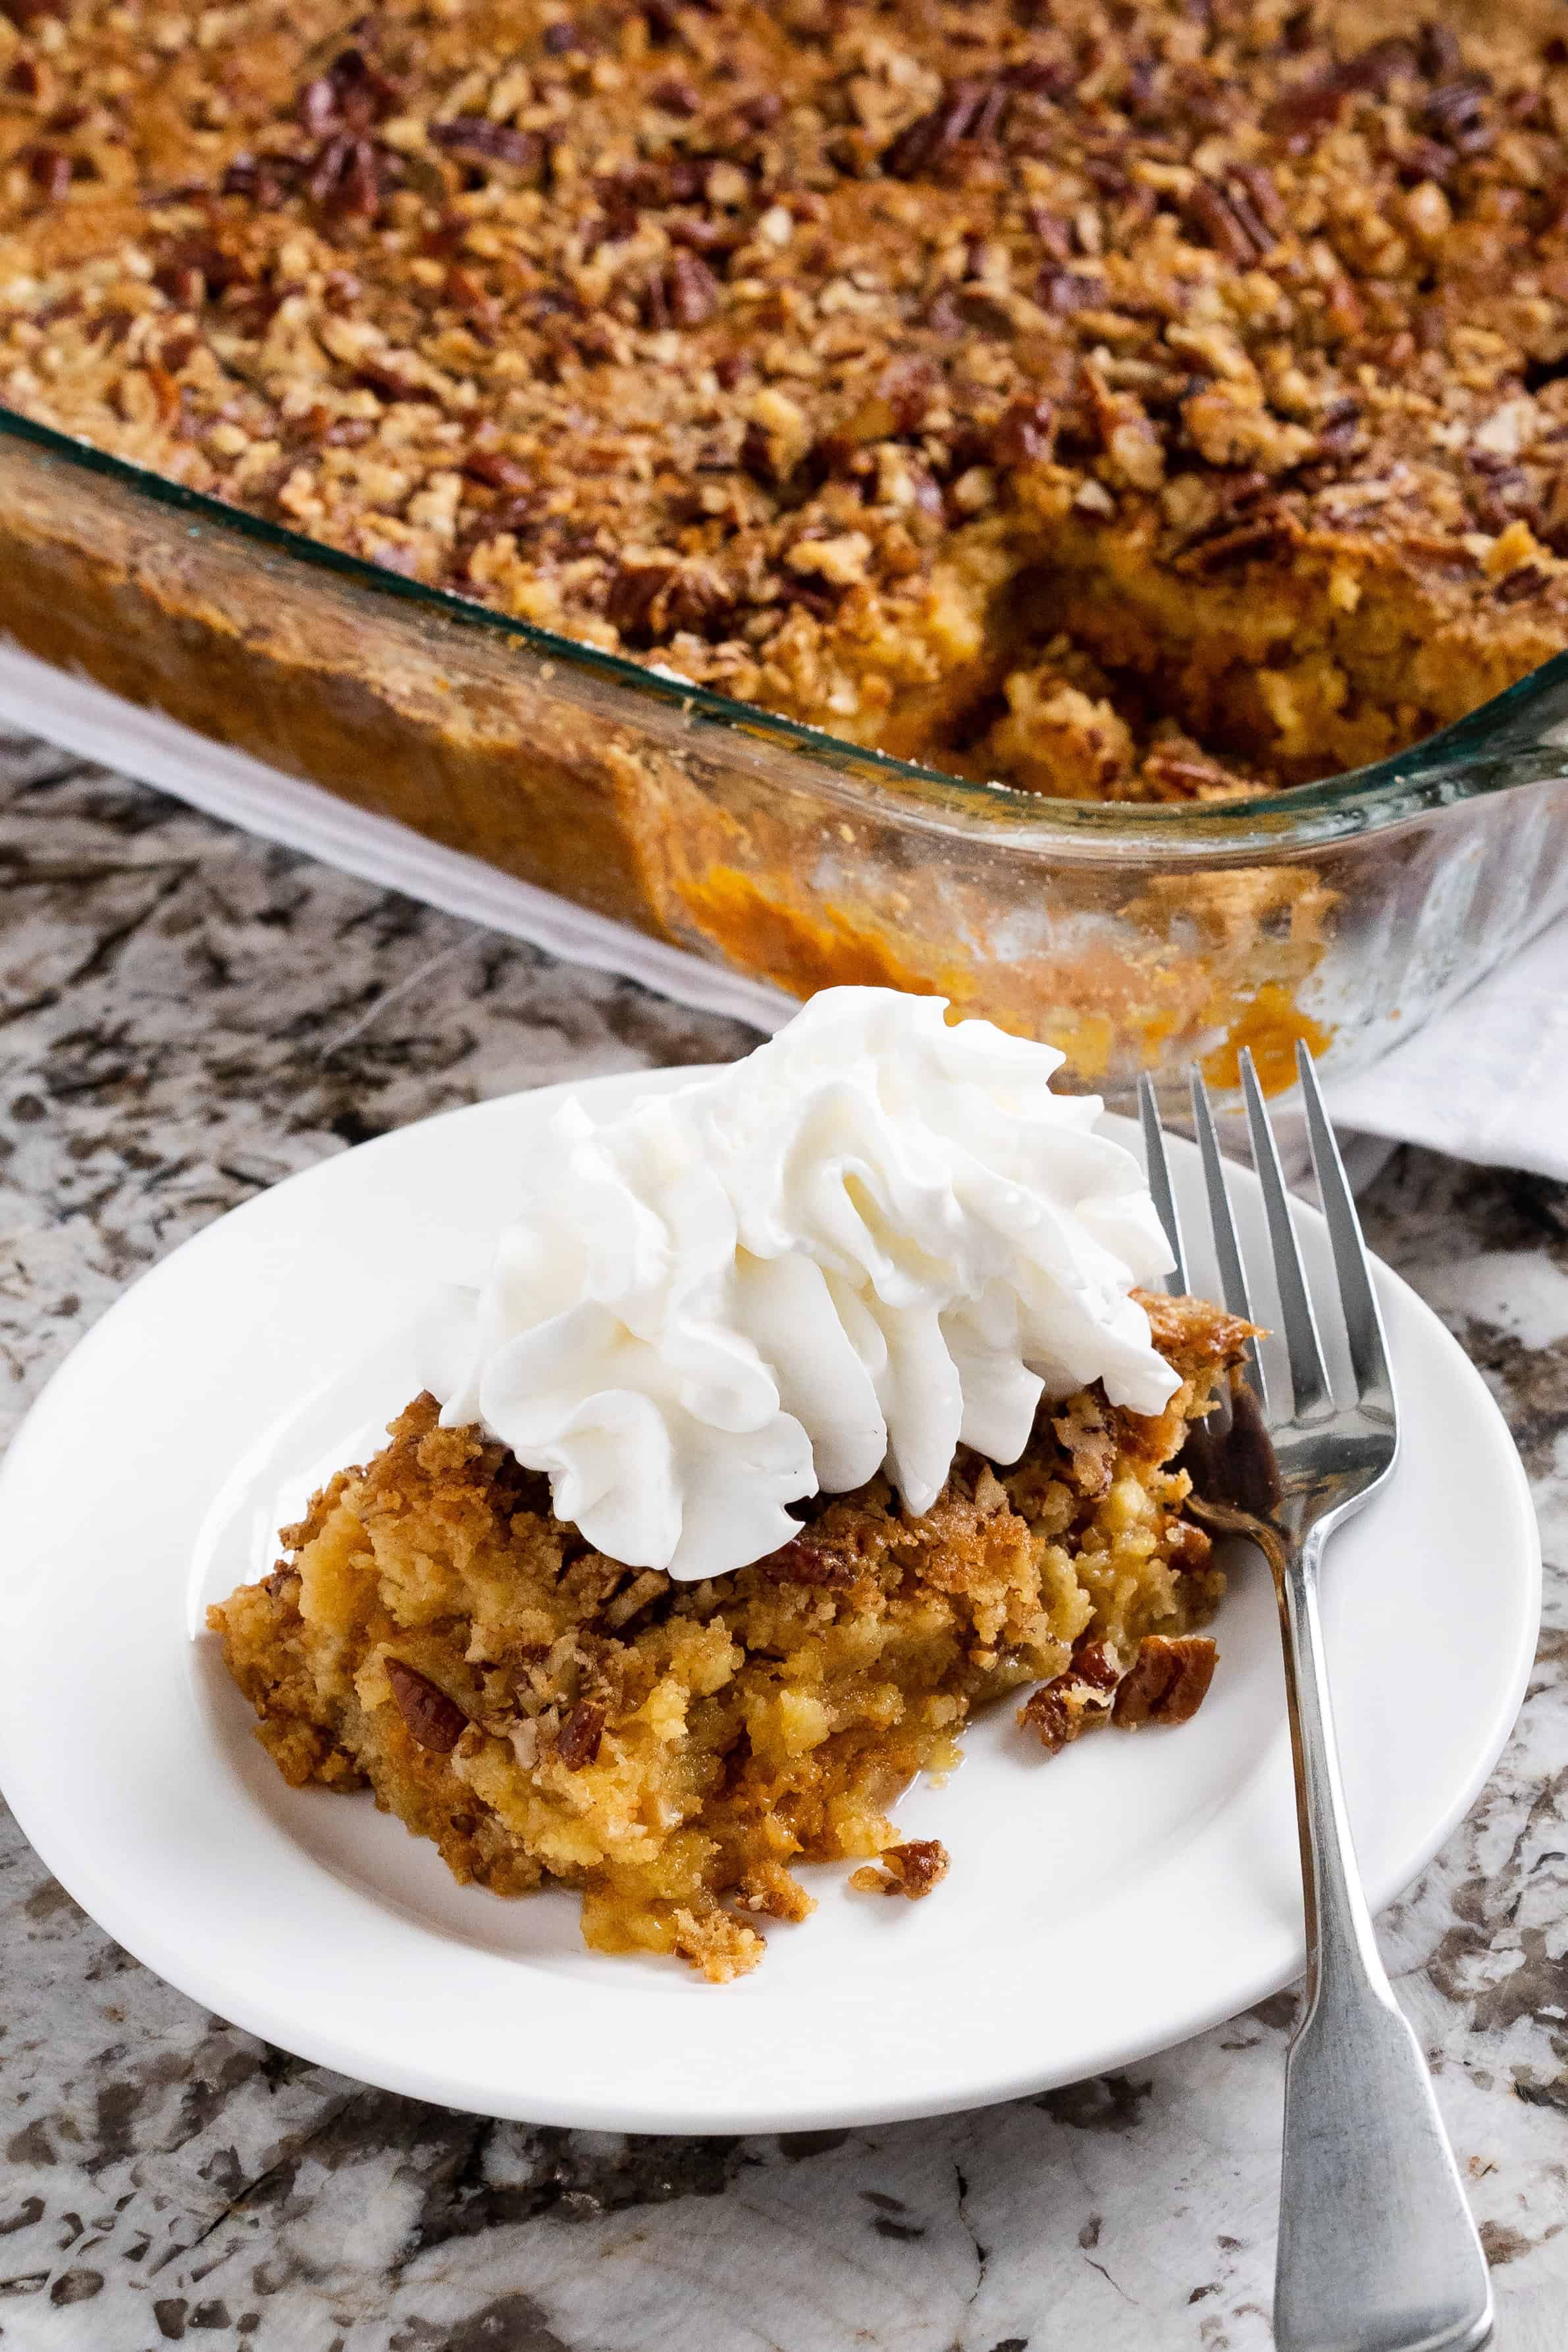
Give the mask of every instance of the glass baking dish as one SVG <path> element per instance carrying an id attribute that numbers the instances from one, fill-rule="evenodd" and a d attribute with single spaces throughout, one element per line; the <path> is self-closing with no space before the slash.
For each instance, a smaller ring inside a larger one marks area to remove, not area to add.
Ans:
<path id="1" fill-rule="evenodd" d="M 1182 807 L 1074 803 L 956 780 L 847 743 L 517 621 L 274 527 L 9 413 L 0 412 L 0 626 L 34 653 L 579 904 L 801 996 L 834 982 L 868 982 L 931 992 L 1062 1048 L 1070 1083 L 1123 1099 L 1142 1069 L 1173 1085 L 1194 1058 L 1223 1090 L 1235 1084 L 1237 1050 L 1250 1045 L 1271 1090 L 1292 1083 L 1294 1040 L 1303 1036 L 1337 1073 L 1363 1066 L 1440 1010 L 1568 903 L 1568 653 L 1407 754 L 1329 781 L 1236 804 Z"/>

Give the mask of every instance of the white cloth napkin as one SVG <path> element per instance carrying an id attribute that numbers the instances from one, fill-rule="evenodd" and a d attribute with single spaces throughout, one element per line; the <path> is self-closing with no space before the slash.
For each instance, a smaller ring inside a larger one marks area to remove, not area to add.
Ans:
<path id="1" fill-rule="evenodd" d="M 567 959 L 626 975 L 699 1009 L 729 1014 L 771 1033 L 795 1009 L 789 997 L 585 910 L 350 804 L 54 667 L 0 638 L 0 719 L 171 793 L 218 818 Z M 1563 919 L 1368 1072 L 1337 1082 L 1329 1096 L 1336 1124 L 1392 1141 L 1414 1141 L 1460 1158 L 1568 1179 L 1568 918 Z"/>

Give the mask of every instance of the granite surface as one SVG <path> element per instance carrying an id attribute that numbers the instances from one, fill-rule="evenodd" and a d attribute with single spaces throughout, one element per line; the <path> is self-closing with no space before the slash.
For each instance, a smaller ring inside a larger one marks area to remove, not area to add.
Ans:
<path id="1" fill-rule="evenodd" d="M 632 2140 L 490 2123 L 361 2087 L 256 2041 L 161 1984 L 85 1918 L 5 1821 L 0 1843 L 0 2344 L 25 2352 L 153 2352 L 171 2341 L 291 2352 L 1035 2352 L 1056 2347 L 1251 2352 L 1268 2344 L 1282 2054 L 1296 2001 L 1289 1992 L 1186 2046 L 1120 2074 L 934 2124 L 752 2140 Z M 563 1076 L 741 1054 L 749 1033 L 484 934 L 215 825 L 150 793 L 35 744 L 5 743 L 0 763 L 0 1436 L 82 1329 L 153 1260 L 255 1189 L 399 1122 L 497 1091 Z M 1568 1191 L 1399 1152 L 1369 1199 L 1374 1242 L 1442 1312 L 1485 1371 L 1521 1444 L 1545 1526 L 1547 1624 L 1525 1714 L 1488 1790 L 1422 1882 L 1380 1925 L 1384 1952 L 1426 2045 L 1493 2265 L 1506 2352 L 1558 2352 L 1568 2314 Z"/>

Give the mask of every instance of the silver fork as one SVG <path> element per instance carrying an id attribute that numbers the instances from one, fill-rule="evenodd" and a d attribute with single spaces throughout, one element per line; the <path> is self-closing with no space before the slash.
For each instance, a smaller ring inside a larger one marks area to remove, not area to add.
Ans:
<path id="1" fill-rule="evenodd" d="M 1358 1874 L 1341 1777 L 1320 1626 L 1317 1578 L 1327 1540 L 1389 1478 L 1398 1450 L 1397 1412 L 1379 1307 L 1355 1207 L 1309 1055 L 1297 1048 L 1308 1129 L 1331 1248 L 1354 1393 L 1350 1402 L 1334 1399 L 1273 1134 L 1250 1055 L 1242 1055 L 1243 1093 L 1268 1234 L 1289 1375 L 1288 1395 L 1277 1397 L 1255 1347 L 1247 1366 L 1252 1465 L 1247 1491 L 1213 1496 L 1203 1508 L 1211 1524 L 1254 1538 L 1270 1562 L 1279 1607 L 1295 1774 L 1307 1939 L 1306 2004 L 1288 2053 L 1273 2333 L 1280 2352 L 1471 2352 L 1489 2340 L 1493 2318 L 1489 2274 L 1417 2042 L 1388 1987 Z M 1251 1320 L 1247 1277 L 1206 1089 L 1194 1071 L 1192 1101 L 1225 1306 Z M 1177 1264 L 1167 1288 L 1187 1289 L 1186 1262 L 1155 1097 L 1144 1079 L 1139 1096 L 1151 1186 Z"/>

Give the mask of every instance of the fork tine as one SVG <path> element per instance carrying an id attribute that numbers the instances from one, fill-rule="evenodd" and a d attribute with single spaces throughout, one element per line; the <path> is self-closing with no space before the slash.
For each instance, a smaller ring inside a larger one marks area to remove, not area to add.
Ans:
<path id="1" fill-rule="evenodd" d="M 1240 1055 L 1240 1067 L 1256 1170 L 1262 1191 L 1291 1375 L 1295 1417 L 1299 1418 L 1332 1400 L 1275 1139 L 1249 1050 Z"/>
<path id="2" fill-rule="evenodd" d="M 1172 1297 L 1184 1296 L 1189 1288 L 1182 1229 L 1173 1191 L 1157 1098 L 1149 1075 L 1141 1073 L 1138 1084 L 1138 1096 L 1150 1190 L 1175 1263 L 1173 1270 L 1165 1278 L 1165 1291 Z"/>
<path id="3" fill-rule="evenodd" d="M 1253 1318 L 1245 1265 L 1242 1258 L 1208 1093 L 1201 1073 L 1195 1066 L 1190 1073 L 1192 1106 L 1225 1304 L 1230 1313 L 1250 1322 Z M 1267 1420 L 1268 1413 L 1268 1381 L 1256 1340 L 1247 1340 L 1246 1352 L 1251 1381 Z"/>
<path id="4" fill-rule="evenodd" d="M 1334 1133 L 1326 1113 L 1313 1061 L 1304 1045 L 1298 1041 L 1297 1055 L 1311 1152 L 1333 1253 L 1356 1389 L 1363 1408 L 1394 1415 L 1394 1398 L 1379 1310 L 1357 1212 Z"/>

